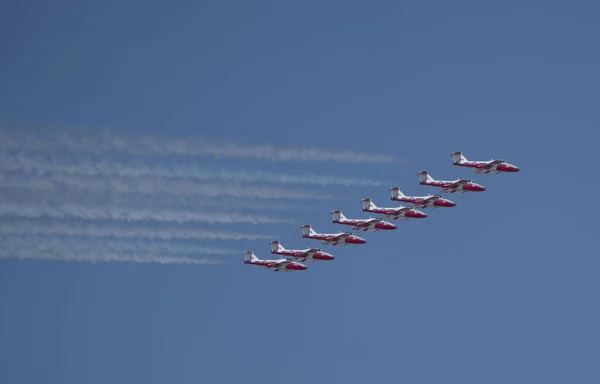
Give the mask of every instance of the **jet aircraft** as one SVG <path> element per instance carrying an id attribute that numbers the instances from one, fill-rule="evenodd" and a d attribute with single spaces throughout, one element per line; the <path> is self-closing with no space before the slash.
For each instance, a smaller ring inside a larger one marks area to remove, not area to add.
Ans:
<path id="1" fill-rule="evenodd" d="M 311 248 L 296 250 L 289 250 L 283 247 L 280 241 L 273 241 L 270 243 L 271 247 L 271 254 L 277 254 L 281 255 L 294 257 L 294 260 L 302 262 L 313 262 L 319 260 L 332 260 L 336 258 L 334 256 L 320 249 L 316 248 Z"/>
<path id="2" fill-rule="evenodd" d="M 441 207 L 455 207 L 456 203 L 444 198 L 440 195 L 415 196 L 408 196 L 403 193 L 398 187 L 390 188 L 390 199 L 394 201 L 406 202 L 407 203 L 412 203 L 414 207 L 421 208 L 431 208 L 435 209 Z"/>
<path id="3" fill-rule="evenodd" d="M 479 174 L 497 174 L 501 173 L 508 172 L 512 173 L 520 171 L 519 167 L 509 163 L 505 160 L 497 160 L 493 159 L 488 161 L 470 161 L 464 156 L 462 152 L 454 152 L 451 156 L 453 159 L 453 165 L 474 168 L 474 173 Z"/>
<path id="4" fill-rule="evenodd" d="M 266 267 L 264 268 L 272 269 L 276 272 L 289 272 L 297 270 L 304 270 L 308 269 L 307 266 L 301 263 L 283 258 L 276 260 L 262 260 L 257 257 L 252 251 L 248 250 L 249 251 L 244 251 L 244 264 L 251 264 Z"/>
<path id="5" fill-rule="evenodd" d="M 418 174 L 420 179 L 419 184 L 424 185 L 440 187 L 442 192 L 446 192 L 453 193 L 459 192 L 463 193 L 470 192 L 478 192 L 485 191 L 486 188 L 476 183 L 471 180 L 463 179 L 458 179 L 450 181 L 435 180 L 431 176 L 427 171 L 423 171 Z"/>
<path id="6" fill-rule="evenodd" d="M 341 210 L 336 210 L 331 212 L 332 216 L 332 222 L 338 224 L 353 226 L 353 229 L 357 230 L 361 230 L 367 232 L 373 232 L 381 230 L 393 230 L 397 229 L 397 226 L 382 219 L 375 218 L 363 219 L 349 219 L 345 217 Z"/>
<path id="7" fill-rule="evenodd" d="M 301 227 L 302 231 L 302 237 L 317 240 L 321 240 L 323 244 L 327 245 L 338 246 L 345 246 L 351 244 L 365 244 L 367 241 L 349 232 L 341 232 L 330 234 L 318 233 L 309 225 L 305 225 Z"/>
<path id="8" fill-rule="evenodd" d="M 382 214 L 385 218 L 389 219 L 398 220 L 407 220 L 413 218 L 425 218 L 429 216 L 425 213 L 411 207 L 407 207 L 403 206 L 385 208 L 376 206 L 371 198 L 366 198 L 362 200 L 362 208 L 363 212 L 366 212 Z"/>

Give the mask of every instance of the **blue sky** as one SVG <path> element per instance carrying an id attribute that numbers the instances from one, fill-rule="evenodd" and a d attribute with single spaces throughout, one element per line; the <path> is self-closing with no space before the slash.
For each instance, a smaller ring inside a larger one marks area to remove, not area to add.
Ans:
<path id="1" fill-rule="evenodd" d="M 495 3 L 471 1 L 219 2 L 215 1 L 5 2 L 0 17 L 0 119 L 2 138 L 0 176 L 0 253 L 0 383 L 275 383 L 397 381 L 416 383 L 597 383 L 599 353 L 598 262 L 595 193 L 599 186 L 596 171 L 600 53 L 597 2 L 524 1 Z M 399 186 L 408 194 L 436 193 L 438 189 L 419 186 L 416 174 L 424 169 L 437 179 L 471 178 L 487 187 L 487 192 L 452 196 L 457 208 L 429 211 L 429 219 L 399 222 L 398 231 L 363 234 L 369 244 L 339 249 L 322 246 L 337 256 L 334 261 L 311 264 L 306 272 L 279 274 L 243 264 L 243 250 L 252 249 L 260 258 L 269 258 L 269 241 L 276 236 L 288 249 L 320 245 L 300 238 L 300 225 L 311 223 L 320 232 L 338 231 L 328 212 L 341 208 L 348 217 L 369 217 L 360 211 L 360 198 L 372 197 L 377 205 L 392 205 L 387 188 Z M 471 159 L 506 158 L 523 169 L 518 175 L 484 176 L 451 166 L 450 154 L 458 149 Z M 165 263 L 177 257 L 222 262 L 218 264 Z M 349 151 L 359 152 L 372 162 L 359 162 Z M 284 181 L 282 174 L 297 176 L 295 182 Z M 260 159 L 259 155 L 276 156 L 280 161 Z M 101 131 L 111 132 L 111 139 L 101 139 Z"/>

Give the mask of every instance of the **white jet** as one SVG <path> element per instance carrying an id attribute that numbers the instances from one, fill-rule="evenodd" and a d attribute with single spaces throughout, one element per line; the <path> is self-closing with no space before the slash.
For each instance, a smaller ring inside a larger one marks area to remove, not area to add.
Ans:
<path id="1" fill-rule="evenodd" d="M 336 258 L 334 256 L 318 248 L 310 248 L 294 250 L 287 249 L 280 243 L 282 242 L 276 240 L 270 243 L 271 249 L 271 254 L 277 254 L 285 256 L 290 256 L 294 258 L 294 260 L 302 262 L 312 262 L 320 260 L 332 260 Z"/>
<path id="2" fill-rule="evenodd" d="M 421 208 L 430 208 L 435 209 L 441 207 L 455 207 L 456 203 L 439 195 L 413 196 L 407 196 L 401 191 L 399 187 L 390 188 L 390 199 L 394 201 L 412 203 L 414 207 Z"/>
<path id="3" fill-rule="evenodd" d="M 397 226 L 382 219 L 377 218 L 359 219 L 349 219 L 343 214 L 341 210 L 336 210 L 331 212 L 332 216 L 332 222 L 336 224 L 340 224 L 345 225 L 352 226 L 354 230 L 361 230 L 367 232 L 374 232 L 382 230 L 393 230 L 397 229 Z"/>
<path id="4" fill-rule="evenodd" d="M 429 216 L 423 212 L 410 207 L 401 206 L 397 207 L 379 207 L 375 204 L 371 198 L 366 198 L 362 200 L 362 211 L 367 212 L 381 214 L 386 218 L 396 220 L 406 220 L 414 218 L 426 218 Z"/>
<path id="5" fill-rule="evenodd" d="M 520 171 L 519 167 L 509 163 L 506 160 L 494 159 L 487 161 L 471 161 L 466 158 L 462 152 L 454 152 L 451 156 L 453 159 L 453 165 L 466 167 L 470 168 L 474 168 L 474 173 L 479 174 L 488 174 L 511 173 L 519 172 Z"/>
<path id="6" fill-rule="evenodd" d="M 330 234 L 318 233 L 314 230 L 310 224 L 301 227 L 302 231 L 302 237 L 310 239 L 321 240 L 323 244 L 327 245 L 338 246 L 345 246 L 351 244 L 364 244 L 368 241 L 349 232 L 342 232 L 334 233 Z"/>
<path id="7" fill-rule="evenodd" d="M 426 185 L 431 186 L 440 187 L 443 193 L 444 192 L 454 193 L 459 192 L 463 193 L 470 192 L 478 192 L 485 191 L 486 188 L 476 183 L 471 180 L 463 179 L 459 179 L 448 181 L 437 180 L 433 179 L 431 175 L 427 171 L 423 171 L 418 174 L 420 179 L 419 183 L 422 185 Z"/>
<path id="8" fill-rule="evenodd" d="M 270 269 L 274 270 L 276 272 L 289 272 L 299 270 L 304 270 L 308 269 L 307 266 L 301 263 L 284 258 L 276 260 L 261 260 L 250 250 L 247 251 L 244 251 L 244 263 L 249 264 L 261 266 Z"/>

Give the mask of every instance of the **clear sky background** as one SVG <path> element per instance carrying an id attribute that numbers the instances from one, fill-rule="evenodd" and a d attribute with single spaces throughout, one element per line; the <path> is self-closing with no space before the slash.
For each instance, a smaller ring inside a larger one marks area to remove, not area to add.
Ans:
<path id="1" fill-rule="evenodd" d="M 600 83 L 600 6 L 594 1 L 254 1 L 8 1 L 3 2 L 0 14 L 0 121 L 2 134 L 0 200 L 0 380 L 3 384 L 206 383 L 354 383 L 377 382 L 437 383 L 599 383 L 600 336 L 597 172 Z M 360 211 L 360 198 L 372 197 L 377 205 L 392 206 L 387 189 L 399 185 L 406 194 L 438 193 L 438 189 L 418 185 L 417 173 L 426 169 L 437 179 L 471 178 L 487 187 L 486 192 L 451 196 L 457 208 L 430 210 L 428 219 L 398 222 L 398 231 L 363 234 L 368 244 L 338 249 L 300 238 L 300 225 L 311 223 L 319 233 L 343 229 L 331 223 L 330 211 L 341 208 L 347 217 L 370 217 Z M 252 249 L 260 258 L 271 258 L 269 244 L 273 236 L 289 248 L 320 246 L 336 255 L 337 260 L 312 264 L 307 271 L 281 274 L 243 264 L 243 250 Z M 67 229 L 93 232 L 102 225 L 108 235 L 142 227 L 146 233 L 189 231 L 243 232 L 265 237 L 257 240 L 158 239 L 68 236 Z M 147 172 L 176 167 L 239 172 L 228 179 L 212 178 L 210 193 L 202 180 L 114 175 L 127 167 Z M 522 168 L 519 174 L 483 176 L 452 166 L 450 154 L 458 149 L 471 160 L 506 159 Z M 157 251 L 222 262 L 218 264 L 170 264 L 127 262 L 67 262 L 60 258 L 149 257 Z M 156 145 L 184 140 L 204 153 L 171 155 L 151 150 L 135 154 L 143 135 Z M 253 155 L 276 152 L 255 145 L 314 150 L 307 160 L 266 161 Z M 342 161 L 316 161 L 334 151 L 397 157 L 403 161 L 360 162 L 358 154 Z M 122 151 L 99 147 L 97 137 L 103 129 L 128 140 Z M 249 222 L 209 223 L 210 218 L 240 217 L 250 215 L 286 221 L 254 224 Z M 310 174 L 371 181 L 319 185 Z M 267 174 L 303 175 L 298 182 L 259 179 Z M 67 149 L 45 140 L 63 134 L 76 142 Z M 171 223 L 190 212 L 201 215 L 201 222 Z M 233 252 L 225 255 L 195 254 L 203 247 Z M 206 155 L 209 148 L 221 148 L 229 157 Z M 250 171 L 261 176 L 247 183 L 239 178 Z M 23 134 L 37 136 L 39 145 L 21 141 Z M 145 214 L 146 221 L 115 220 Z M 99 163 L 108 172 L 92 175 Z"/>

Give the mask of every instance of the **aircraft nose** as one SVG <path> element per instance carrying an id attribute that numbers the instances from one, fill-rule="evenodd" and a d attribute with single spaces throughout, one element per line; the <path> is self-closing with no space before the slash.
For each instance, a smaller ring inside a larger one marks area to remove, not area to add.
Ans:
<path id="1" fill-rule="evenodd" d="M 516 166 L 514 168 L 514 172 L 519 172 L 520 170 L 520 168 Z"/>
<path id="2" fill-rule="evenodd" d="M 486 189 L 486 188 L 480 185 L 479 184 L 480 191 L 485 191 Z"/>

